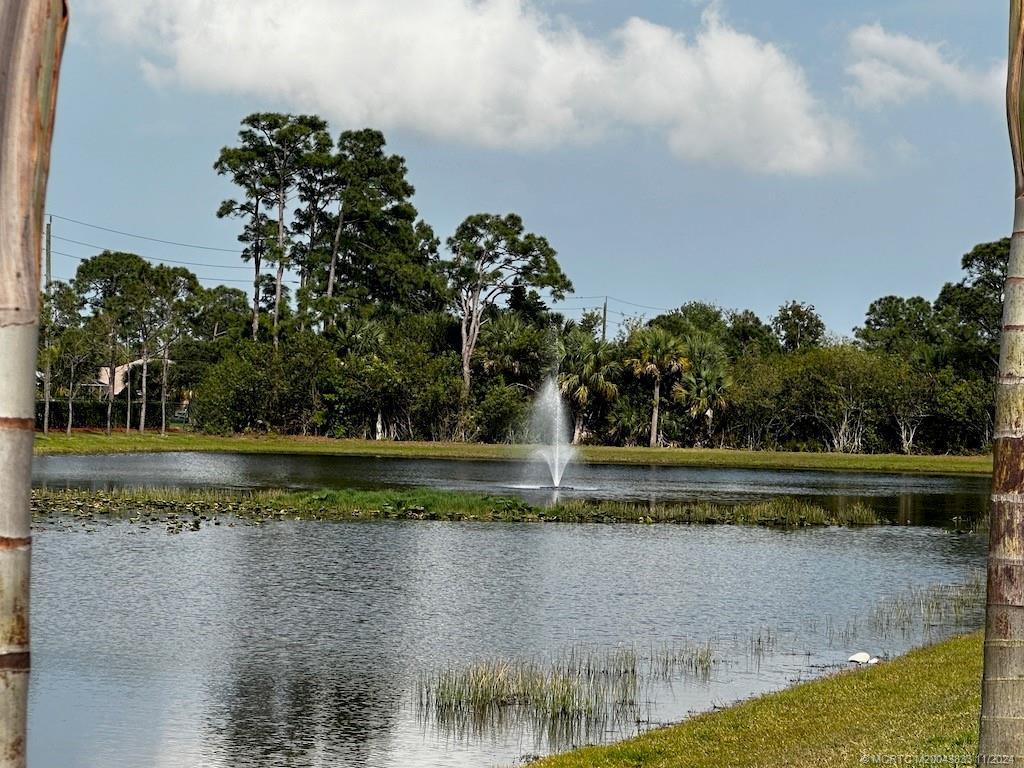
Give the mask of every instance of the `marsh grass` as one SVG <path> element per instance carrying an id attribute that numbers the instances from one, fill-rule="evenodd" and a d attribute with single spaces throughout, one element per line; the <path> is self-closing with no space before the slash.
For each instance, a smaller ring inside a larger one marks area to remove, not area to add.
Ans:
<path id="1" fill-rule="evenodd" d="M 751 633 L 748 652 L 750 657 L 758 662 L 766 656 L 773 655 L 776 651 L 778 637 L 777 632 L 773 631 L 771 627 L 764 626 L 759 628 L 755 633 Z"/>
<path id="2" fill-rule="evenodd" d="M 392 519 L 471 521 L 608 523 L 655 523 L 753 525 L 783 528 L 836 525 L 858 526 L 879 524 L 882 520 L 869 508 L 858 503 L 833 512 L 798 498 L 784 497 L 749 504 L 723 505 L 701 502 L 685 504 L 645 504 L 604 501 L 567 500 L 549 507 L 534 506 L 518 498 L 431 489 L 344 489 L 312 491 L 265 490 L 247 491 L 208 489 L 131 488 L 105 491 L 73 489 L 35 489 L 32 496 L 34 516 L 39 521 L 68 515 L 85 521 L 107 516 L 128 518 L 131 522 L 189 520 L 182 530 L 227 517 L 257 524 L 274 520 L 297 519 L 324 520 Z"/>
<path id="3" fill-rule="evenodd" d="M 954 630 L 975 629 L 981 626 L 984 620 L 986 583 L 984 573 L 976 572 L 964 583 L 951 585 L 941 584 L 911 588 L 898 595 L 887 598 L 874 608 L 870 615 L 868 623 L 872 630 L 882 637 L 907 636 L 917 633 L 927 636 L 937 630 Z"/>
<path id="4" fill-rule="evenodd" d="M 764 501 L 731 505 L 719 504 L 704 501 L 688 503 L 643 504 L 624 502 L 567 501 L 545 512 L 563 519 L 579 521 L 607 518 L 611 521 L 635 521 L 651 523 L 665 522 L 691 524 L 754 525 L 770 527 L 789 528 L 838 525 L 853 526 L 877 525 L 883 521 L 868 507 L 859 503 L 831 511 L 797 497 L 783 496 Z"/>
<path id="5" fill-rule="evenodd" d="M 662 682 L 670 682 L 683 678 L 691 677 L 701 682 L 708 682 L 715 667 L 722 662 L 709 640 L 701 644 L 685 643 L 674 643 L 651 648 L 648 659 L 650 678 Z"/>
<path id="6" fill-rule="evenodd" d="M 847 647 L 859 637 L 861 632 L 861 622 L 856 618 L 846 620 L 842 625 L 836 625 L 831 616 L 827 616 L 825 620 L 825 634 L 829 647 Z"/>
<path id="7" fill-rule="evenodd" d="M 478 661 L 463 667 L 450 667 L 421 677 L 416 684 L 416 707 L 420 720 L 433 722 L 446 733 L 460 737 L 479 737 L 503 728 L 526 725 L 539 740 L 551 747 L 581 743 L 626 725 L 635 726 L 646 719 L 651 703 L 652 685 L 691 678 L 707 682 L 719 660 L 710 644 L 675 643 L 642 650 L 633 644 L 608 649 L 578 644 L 549 659 L 495 659 Z"/>
<path id="8" fill-rule="evenodd" d="M 476 737 L 513 726 L 528 725 L 535 734 L 554 744 L 570 744 L 606 730 L 610 722 L 627 721 L 639 717 L 641 684 L 635 668 L 624 666 L 619 658 L 606 658 L 607 667 L 596 656 L 588 654 L 583 664 L 583 657 L 565 658 L 547 663 L 531 660 L 502 659 L 480 661 L 461 669 L 449 668 L 419 681 L 417 688 L 417 710 L 421 718 L 432 720 L 445 732 L 458 737 Z"/>
<path id="9" fill-rule="evenodd" d="M 766 659 L 780 653 L 805 656 L 812 665 L 812 651 L 797 654 L 774 627 L 762 625 L 744 635 L 717 636 L 701 642 L 679 641 L 658 645 L 599 648 L 578 643 L 552 659 L 493 659 L 422 676 L 417 683 L 417 711 L 422 721 L 430 720 L 449 735 L 482 738 L 511 727 L 528 726 L 542 748 L 556 749 L 607 738 L 606 733 L 649 728 L 656 696 L 677 682 L 710 683 L 718 667 L 744 663 L 759 670 Z M 831 616 L 807 622 L 805 629 L 820 637 L 829 648 L 848 648 L 856 643 L 898 637 L 911 646 L 979 627 L 984 614 L 985 585 L 983 573 L 973 573 L 965 583 L 912 587 L 878 602 L 868 616 L 836 623 Z"/>
<path id="10" fill-rule="evenodd" d="M 947 525 L 948 529 L 956 533 L 983 534 L 987 535 L 989 531 L 990 521 L 990 516 L 987 509 L 981 513 L 973 515 L 955 516 L 950 519 Z"/>

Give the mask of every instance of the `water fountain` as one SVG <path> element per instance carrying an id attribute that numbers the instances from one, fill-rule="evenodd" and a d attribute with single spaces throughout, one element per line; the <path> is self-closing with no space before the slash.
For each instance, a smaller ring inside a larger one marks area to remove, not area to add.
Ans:
<path id="1" fill-rule="evenodd" d="M 566 466 L 574 459 L 575 450 L 570 441 L 571 428 L 568 410 L 559 389 L 556 377 L 551 375 L 545 382 L 533 406 L 531 417 L 531 435 L 535 441 L 542 445 L 535 453 L 535 457 L 546 464 L 549 474 L 549 484 L 545 487 L 560 488 Z"/>

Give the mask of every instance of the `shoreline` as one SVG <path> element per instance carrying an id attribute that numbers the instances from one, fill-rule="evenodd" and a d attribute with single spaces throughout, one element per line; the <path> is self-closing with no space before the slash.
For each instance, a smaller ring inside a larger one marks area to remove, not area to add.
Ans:
<path id="1" fill-rule="evenodd" d="M 912 764 L 974 765 L 980 703 L 983 634 L 979 631 L 928 645 L 876 666 L 843 671 L 714 710 L 624 741 L 578 749 L 528 763 L 533 768 L 701 768 L 716 766 L 755 768 L 759 766 L 813 766 L 836 768 L 867 764 Z"/>
<path id="2" fill-rule="evenodd" d="M 366 456 L 386 458 L 498 461 L 528 461 L 535 446 L 470 443 L 417 442 L 274 436 L 270 435 L 221 437 L 185 432 L 172 432 L 162 438 L 159 434 L 138 435 L 116 432 L 109 437 L 102 433 L 80 431 L 68 436 L 54 431 L 48 436 L 36 433 L 34 455 L 43 456 L 170 452 L 264 453 L 335 456 Z M 964 476 L 990 476 L 992 469 L 992 455 L 952 456 L 868 454 L 804 453 L 718 449 L 581 446 L 577 448 L 580 461 L 592 464 L 644 465 L 675 467 L 848 472 Z"/>

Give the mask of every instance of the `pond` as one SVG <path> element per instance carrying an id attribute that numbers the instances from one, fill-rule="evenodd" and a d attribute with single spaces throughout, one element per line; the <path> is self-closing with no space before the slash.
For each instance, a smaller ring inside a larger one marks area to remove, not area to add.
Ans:
<path id="1" fill-rule="evenodd" d="M 29 753 L 34 765 L 123 767 L 154 766 L 264 767 L 293 766 L 509 766 L 528 754 L 625 736 L 652 725 L 820 674 L 859 650 L 886 657 L 952 630 L 951 626 L 883 628 L 877 607 L 915 586 L 963 583 L 984 565 L 984 540 L 932 527 L 891 526 L 783 531 L 738 527 L 407 522 L 224 524 L 174 536 L 121 521 L 81 524 L 69 519 L 35 531 Z M 707 644 L 716 659 L 708 674 L 655 681 L 644 693 L 640 714 L 633 721 L 609 721 L 556 738 L 533 722 L 508 722 L 469 728 L 431 716 L 417 706 L 415 690 L 423 676 L 477 660 L 547 658 L 583 644 L 594 649 L 655 649 Z"/>
<path id="2" fill-rule="evenodd" d="M 727 503 L 794 494 L 831 506 L 861 500 L 902 525 L 786 531 L 734 527 L 407 522 L 279 522 L 254 526 L 238 520 L 177 535 L 121 520 L 49 519 L 34 531 L 33 640 L 29 750 L 34 764 L 69 766 L 363 766 L 375 768 L 514 765 L 524 756 L 625 737 L 650 727 L 835 669 L 857 650 L 885 657 L 980 622 L 978 579 L 986 557 L 983 537 L 952 533 L 951 519 L 979 517 L 987 508 L 988 478 L 600 465 L 570 467 L 563 496 L 641 501 L 710 500 Z M 426 486 L 520 496 L 539 503 L 552 498 L 529 464 L 511 462 L 189 453 L 38 458 L 33 468 L 36 486 L 99 488 L 131 486 L 286 488 Z M 442 675 L 459 675 L 476 663 L 497 662 L 548 669 L 570 657 L 599 661 L 626 654 L 637 660 L 630 706 L 583 720 L 556 723 L 516 709 L 518 716 L 451 717 L 417 697 Z M 939 583 L 969 587 L 911 593 Z M 699 651 L 704 665 L 687 667 Z M 954 612 L 936 598 L 960 603 Z"/>
<path id="3" fill-rule="evenodd" d="M 539 504 L 552 499 L 552 493 L 536 488 L 549 482 L 534 462 L 404 459 L 376 457 L 314 456 L 182 452 L 176 453 L 36 457 L 32 473 L 38 486 L 108 488 L 125 486 L 148 487 L 312 488 L 420 486 L 516 495 Z M 559 496 L 638 501 L 686 501 L 705 500 L 729 503 L 787 495 L 801 495 L 828 507 L 862 500 L 891 520 L 904 523 L 941 525 L 958 518 L 975 518 L 986 509 L 991 480 L 987 477 L 955 477 L 901 474 L 572 464 L 566 471 L 564 483 L 572 488 L 559 491 Z"/>

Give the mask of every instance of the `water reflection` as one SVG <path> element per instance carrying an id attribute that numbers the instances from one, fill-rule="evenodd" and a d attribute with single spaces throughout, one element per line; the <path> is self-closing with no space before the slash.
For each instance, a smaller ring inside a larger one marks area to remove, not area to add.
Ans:
<path id="1" fill-rule="evenodd" d="M 211 687 L 211 708 L 206 715 L 211 749 L 220 764 L 240 766 L 312 766 L 325 764 L 370 765 L 375 741 L 382 739 L 393 726 L 396 692 L 383 689 L 381 684 L 387 677 L 360 669 L 317 669 L 300 661 L 287 660 L 270 668 L 250 658 L 233 659 L 224 681 Z"/>
<path id="2" fill-rule="evenodd" d="M 892 521 L 904 524 L 943 525 L 958 517 L 973 521 L 986 510 L 990 481 L 987 477 L 957 477 L 843 472 L 570 464 L 561 490 L 539 489 L 528 465 L 512 462 L 367 457 L 181 453 L 37 457 L 33 466 L 34 481 L 37 486 L 107 488 L 127 486 L 227 487 L 240 488 L 369 488 L 418 486 L 517 495 L 537 504 L 570 499 L 606 499 L 650 503 L 705 501 L 728 503 L 762 500 L 781 495 L 800 495 L 830 508 L 864 502 Z"/>
<path id="3" fill-rule="evenodd" d="M 965 480 L 962 488 L 950 489 L 946 486 L 936 492 L 923 492 L 916 487 L 908 491 L 901 489 L 890 495 L 880 493 L 870 496 L 843 493 L 821 494 L 810 494 L 810 499 L 828 509 L 840 509 L 850 507 L 858 503 L 868 503 L 882 518 L 899 525 L 950 525 L 966 530 L 975 528 L 988 509 L 989 481 L 979 482 L 971 478 Z"/>
<path id="4" fill-rule="evenodd" d="M 654 724 L 814 675 L 861 649 L 881 656 L 903 652 L 907 638 L 875 634 L 868 617 L 881 599 L 915 585 L 963 581 L 984 562 L 984 541 L 932 528 L 823 529 L 786 532 L 731 527 L 526 525 L 376 522 L 331 524 L 307 522 L 210 527 L 174 536 L 121 523 L 84 528 L 70 520 L 71 533 L 49 528 L 35 533 L 33 674 L 30 695 L 30 756 L 36 765 L 135 767 L 139 765 L 210 766 L 408 766 L 505 765 L 550 743 L 535 723 L 489 733 L 453 729 L 418 719 L 413 698 L 420 675 L 495 658 L 548 658 L 574 646 L 656 648 L 711 640 L 722 660 L 708 677 L 653 684 L 652 705 L 640 717 Z M 646 724 L 601 723 L 601 739 L 625 734 Z M 595 738 L 594 733 L 555 733 L 562 742 Z"/>

